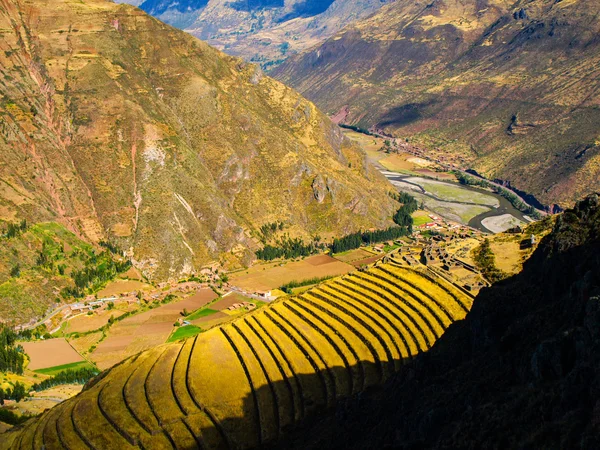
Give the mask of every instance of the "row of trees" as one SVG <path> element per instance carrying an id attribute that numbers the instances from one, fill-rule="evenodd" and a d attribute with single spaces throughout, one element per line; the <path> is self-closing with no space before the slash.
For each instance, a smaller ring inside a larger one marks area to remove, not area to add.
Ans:
<path id="1" fill-rule="evenodd" d="M 2 324 L 0 331 L 0 372 L 12 372 L 18 374 L 22 374 L 25 357 L 23 346 L 16 344 L 17 334 L 12 329 Z"/>
<path id="2" fill-rule="evenodd" d="M 280 258 L 290 259 L 308 256 L 326 248 L 325 244 L 321 243 L 316 240 L 306 243 L 301 238 L 291 238 L 287 236 L 278 241 L 275 245 L 266 245 L 261 249 L 256 252 L 256 254 L 259 259 L 267 261 Z"/>
<path id="3" fill-rule="evenodd" d="M 360 232 L 354 233 L 334 240 L 330 248 L 333 253 L 338 253 L 358 248 L 362 246 L 397 239 L 412 233 L 413 220 L 412 215 L 419 207 L 417 200 L 409 194 L 403 193 L 394 193 L 389 194 L 402 205 L 393 216 L 393 220 L 398 226 L 380 230 Z M 255 253 L 260 260 L 271 260 L 281 258 L 287 259 L 308 256 L 326 248 L 325 244 L 321 243 L 318 237 L 308 244 L 299 238 L 292 239 L 287 236 L 274 245 L 266 245 Z"/>
<path id="4" fill-rule="evenodd" d="M 358 248 L 364 245 L 368 245 L 396 239 L 410 234 L 408 227 L 396 227 L 398 226 L 380 230 L 354 233 L 338 239 L 334 239 L 331 249 L 333 253 L 338 253 Z"/>
<path id="5" fill-rule="evenodd" d="M 79 369 L 68 369 L 60 372 L 56 375 L 33 385 L 32 390 L 37 391 L 42 391 L 58 385 L 69 384 L 84 384 L 89 380 L 99 374 L 98 370 L 94 368 L 81 368 Z"/>

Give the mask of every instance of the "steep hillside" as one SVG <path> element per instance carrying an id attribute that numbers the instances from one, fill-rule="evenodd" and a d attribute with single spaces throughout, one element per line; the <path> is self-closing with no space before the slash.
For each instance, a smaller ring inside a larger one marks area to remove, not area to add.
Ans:
<path id="1" fill-rule="evenodd" d="M 50 309 L 60 302 L 64 296 L 69 296 L 76 293 L 83 297 L 87 288 L 96 288 L 130 267 L 129 263 L 119 256 L 106 249 L 97 250 L 57 223 L 42 223 L 31 225 L 24 223 L 22 227 L 11 226 L 9 233 L 4 232 L 0 240 L 0 322 L 24 324 L 34 317 L 41 317 Z M 94 280 L 83 279 L 82 275 L 86 272 L 94 274 Z M 75 278 L 80 283 L 76 288 Z M 77 292 L 78 287 L 81 293 Z"/>
<path id="2" fill-rule="evenodd" d="M 484 0 L 480 1 L 448 0 L 398 1 L 383 8 L 376 14 L 345 29 L 320 46 L 289 60 L 273 73 L 277 78 L 293 86 L 338 120 L 364 128 L 373 128 L 425 145 L 468 157 L 470 166 L 486 176 L 509 181 L 514 187 L 533 194 L 545 204 L 570 205 L 576 198 L 600 189 L 600 23 L 597 19 L 600 12 L 600 3 L 592 0 L 567 1 L 541 0 Z"/>
<path id="3" fill-rule="evenodd" d="M 327 419 L 322 417 L 318 425 L 301 431 L 292 441 L 295 448 L 472 448 L 495 448 L 594 449 L 600 447 L 598 423 L 600 371 L 600 196 L 593 195 L 559 218 L 552 233 L 544 239 L 521 273 L 480 293 L 466 319 L 452 326 L 433 349 L 420 357 L 386 386 L 380 394 L 362 397 L 360 401 L 341 407 Z"/>
<path id="4" fill-rule="evenodd" d="M 38 418 L 27 422 L 21 434 L 8 433 L 1 448 L 58 448 L 63 447 L 115 449 L 138 448 L 258 448 L 275 443 L 291 429 L 322 411 L 375 387 L 403 368 L 405 362 L 421 352 L 427 351 L 454 321 L 464 319 L 472 300 L 448 283 L 431 279 L 427 274 L 382 263 L 377 268 L 323 284 L 298 297 L 276 302 L 248 316 L 185 341 L 156 348 L 122 362 L 92 381 L 80 395 L 55 407 Z"/>
<path id="5" fill-rule="evenodd" d="M 251 236 L 262 224 L 283 220 L 292 235 L 305 236 L 347 232 L 361 227 L 380 226 L 388 222 L 394 203 L 387 197 L 388 185 L 329 120 L 296 92 L 265 76 L 256 67 L 224 55 L 192 37 L 159 22 L 134 7 L 100 0 L 73 2 L 66 0 L 1 0 L 0 5 L 0 181 L 0 220 L 12 222 L 25 217 L 31 222 L 58 221 L 91 242 L 106 238 L 116 241 L 148 277 L 163 278 L 191 272 L 214 260 L 227 264 L 248 263 L 256 246 Z"/>
<path id="6" fill-rule="evenodd" d="M 185 30 L 229 54 L 242 57 L 246 60 L 260 63 L 264 69 L 268 69 L 284 60 L 290 55 L 317 45 L 352 21 L 362 18 L 375 11 L 391 0 L 241 0 L 237 1 L 223 0 L 187 0 L 183 1 L 163 0 L 147 0 L 139 5 L 145 11 L 165 22 Z"/>

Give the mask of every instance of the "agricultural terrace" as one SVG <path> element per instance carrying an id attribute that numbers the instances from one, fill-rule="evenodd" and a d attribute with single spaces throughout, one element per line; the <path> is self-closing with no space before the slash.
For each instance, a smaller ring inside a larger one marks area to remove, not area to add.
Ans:
<path id="1" fill-rule="evenodd" d="M 279 264 L 256 265 L 244 271 L 231 273 L 229 277 L 231 284 L 239 287 L 249 292 L 273 290 L 292 281 L 299 281 L 305 279 L 328 276 L 334 276 L 346 274 L 354 270 L 353 266 L 333 258 L 327 255 L 316 255 L 304 259 L 300 261 L 279 263 Z"/>
<path id="2" fill-rule="evenodd" d="M 20 343 L 29 357 L 30 361 L 27 368 L 31 370 L 35 370 L 79 362 L 84 360 L 65 339 L 60 338 L 37 341 L 27 342 Z"/>
<path id="3" fill-rule="evenodd" d="M 112 368 L 104 377 L 76 397 L 61 404 L 26 424 L 13 441 L 13 448 L 95 448 L 110 449 L 151 448 L 257 448 L 273 442 L 287 429 L 307 417 L 312 411 L 332 406 L 342 399 L 384 382 L 414 356 L 429 349 L 453 322 L 463 319 L 471 307 L 471 298 L 449 283 L 442 282 L 422 272 L 389 263 L 325 282 L 297 297 L 288 297 L 192 338 L 153 348 Z"/>

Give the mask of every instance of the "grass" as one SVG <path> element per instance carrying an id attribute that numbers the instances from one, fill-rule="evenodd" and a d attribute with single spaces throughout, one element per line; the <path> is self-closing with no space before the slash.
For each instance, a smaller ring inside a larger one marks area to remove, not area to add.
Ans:
<path id="1" fill-rule="evenodd" d="M 426 224 L 432 221 L 428 216 L 428 215 L 419 214 L 415 214 L 414 216 L 413 214 L 413 226 L 416 227 Z"/>
<path id="2" fill-rule="evenodd" d="M 41 369 L 35 370 L 34 372 L 41 374 L 50 376 L 54 376 L 63 371 L 71 369 L 72 370 L 77 370 L 86 368 L 87 369 L 95 369 L 96 367 L 91 363 L 87 361 L 76 362 L 57 366 Z"/>
<path id="3" fill-rule="evenodd" d="M 204 308 L 196 311 L 186 317 L 186 320 L 190 321 L 209 316 L 214 314 L 218 312 L 218 311 L 208 308 Z"/>
<path id="4" fill-rule="evenodd" d="M 435 181 L 417 177 L 406 180 L 419 185 L 429 193 L 444 201 L 453 202 L 463 202 L 474 203 L 479 205 L 496 207 L 500 204 L 496 197 L 471 190 L 454 183 L 448 183 Z"/>
<path id="5" fill-rule="evenodd" d="M 182 326 L 176 329 L 174 333 L 172 333 L 167 342 L 175 342 L 179 340 L 184 339 L 195 336 L 203 331 L 201 328 L 194 325 L 185 325 L 187 326 Z"/>

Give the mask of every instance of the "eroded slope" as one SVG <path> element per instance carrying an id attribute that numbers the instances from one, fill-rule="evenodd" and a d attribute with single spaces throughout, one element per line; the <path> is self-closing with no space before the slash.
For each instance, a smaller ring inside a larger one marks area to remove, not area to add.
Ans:
<path id="1" fill-rule="evenodd" d="M 249 262 L 252 258 L 250 232 L 264 223 L 280 220 L 288 223 L 292 234 L 303 235 L 335 233 L 386 223 L 393 207 L 384 181 L 366 162 L 363 154 L 349 144 L 335 126 L 311 104 L 294 91 L 263 75 L 260 71 L 150 17 L 134 7 L 98 0 L 80 2 L 36 0 L 32 1 L 2 0 L 0 4 L 0 128 L 0 219 L 58 220 L 92 242 L 107 236 L 118 241 L 147 276 L 163 278 L 193 271 L 203 264 L 220 259 L 225 263 Z"/>

